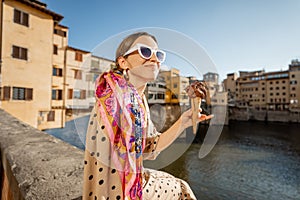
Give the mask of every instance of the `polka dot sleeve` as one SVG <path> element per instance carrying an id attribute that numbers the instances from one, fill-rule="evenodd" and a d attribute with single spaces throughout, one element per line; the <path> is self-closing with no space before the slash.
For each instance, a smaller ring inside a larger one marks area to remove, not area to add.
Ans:
<path id="1" fill-rule="evenodd" d="M 151 120 L 149 120 L 147 136 L 146 141 L 145 147 L 143 152 L 143 156 L 144 160 L 154 160 L 158 156 L 160 152 L 156 151 L 157 144 L 158 144 L 161 133 L 158 132 L 153 124 Z"/>

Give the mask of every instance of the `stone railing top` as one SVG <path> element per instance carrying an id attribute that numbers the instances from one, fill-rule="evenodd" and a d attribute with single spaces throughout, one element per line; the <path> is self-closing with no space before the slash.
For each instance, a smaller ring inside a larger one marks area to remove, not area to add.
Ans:
<path id="1" fill-rule="evenodd" d="M 83 166 L 84 152 L 81 150 L 30 126 L 21 122 L 0 108 L 0 145 L 2 157 L 2 163 L 5 158 L 8 163 L 3 165 L 4 170 L 9 166 L 17 182 L 20 191 L 24 199 L 76 199 L 80 197 L 82 192 L 83 172 Z"/>

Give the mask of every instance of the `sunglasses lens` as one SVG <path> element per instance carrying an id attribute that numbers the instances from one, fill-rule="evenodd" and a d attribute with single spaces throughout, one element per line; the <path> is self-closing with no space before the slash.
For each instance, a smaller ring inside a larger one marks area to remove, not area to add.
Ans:
<path id="1" fill-rule="evenodd" d="M 147 59 L 149 59 L 151 57 L 152 53 L 151 49 L 147 47 L 140 47 L 140 51 L 143 57 Z"/>
<path id="2" fill-rule="evenodd" d="M 165 54 L 163 52 L 159 51 L 157 51 L 156 55 L 158 60 L 161 62 L 163 62 L 165 58 Z"/>

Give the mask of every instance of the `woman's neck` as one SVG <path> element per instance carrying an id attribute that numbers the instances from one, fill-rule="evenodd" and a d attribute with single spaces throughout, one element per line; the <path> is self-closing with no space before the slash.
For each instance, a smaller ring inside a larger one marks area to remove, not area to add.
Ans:
<path id="1" fill-rule="evenodd" d="M 146 85 L 144 85 L 138 88 L 136 88 L 138 93 L 140 96 L 141 97 L 143 97 L 145 88 L 146 88 Z"/>
<path id="2" fill-rule="evenodd" d="M 144 78 L 137 76 L 133 75 L 129 73 L 129 81 L 135 88 L 140 96 L 142 97 L 143 94 L 147 84 L 147 82 Z"/>

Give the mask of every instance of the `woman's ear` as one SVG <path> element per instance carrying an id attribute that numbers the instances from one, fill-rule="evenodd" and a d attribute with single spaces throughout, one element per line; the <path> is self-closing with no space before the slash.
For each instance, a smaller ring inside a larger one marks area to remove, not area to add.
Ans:
<path id="1" fill-rule="evenodd" d="M 126 59 L 122 56 L 120 56 L 117 60 L 118 64 L 121 69 L 126 69 L 124 70 L 128 69 L 127 63 Z"/>

